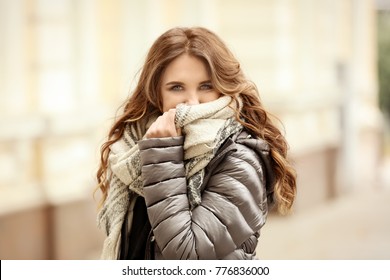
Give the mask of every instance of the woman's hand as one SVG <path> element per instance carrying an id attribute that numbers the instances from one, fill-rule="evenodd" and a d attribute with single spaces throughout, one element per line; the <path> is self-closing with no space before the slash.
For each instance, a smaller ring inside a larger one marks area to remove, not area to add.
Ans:
<path id="1" fill-rule="evenodd" d="M 163 115 L 159 116 L 156 120 L 150 127 L 147 131 L 145 135 L 146 138 L 158 138 L 171 137 L 180 136 L 181 134 L 181 129 L 177 129 L 175 125 L 175 119 L 176 109 L 171 109 L 166 112 L 163 113 Z"/>

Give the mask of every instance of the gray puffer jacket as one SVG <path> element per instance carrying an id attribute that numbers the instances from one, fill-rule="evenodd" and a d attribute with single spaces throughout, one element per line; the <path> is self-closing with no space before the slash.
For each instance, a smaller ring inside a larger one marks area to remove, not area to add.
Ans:
<path id="1" fill-rule="evenodd" d="M 264 140 L 252 138 L 247 132 L 240 132 L 227 140 L 206 168 L 205 178 L 202 187 L 202 197 L 200 205 L 191 210 L 189 206 L 183 158 L 183 137 L 159 138 L 143 140 L 138 143 L 140 147 L 145 199 L 149 219 L 153 232 L 155 259 L 255 259 L 255 251 L 261 228 L 265 223 L 269 205 L 272 201 L 273 192 L 272 188 L 273 182 L 268 145 Z"/>

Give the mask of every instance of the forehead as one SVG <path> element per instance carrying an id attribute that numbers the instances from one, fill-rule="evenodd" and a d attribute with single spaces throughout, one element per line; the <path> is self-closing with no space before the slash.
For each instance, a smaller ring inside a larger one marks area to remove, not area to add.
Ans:
<path id="1" fill-rule="evenodd" d="M 173 60 L 166 68 L 163 74 L 162 80 L 164 81 L 172 79 L 176 80 L 179 79 L 192 79 L 190 80 L 199 79 L 209 79 L 209 73 L 208 68 L 205 62 L 201 59 L 195 56 L 192 56 L 187 54 L 183 54 Z"/>

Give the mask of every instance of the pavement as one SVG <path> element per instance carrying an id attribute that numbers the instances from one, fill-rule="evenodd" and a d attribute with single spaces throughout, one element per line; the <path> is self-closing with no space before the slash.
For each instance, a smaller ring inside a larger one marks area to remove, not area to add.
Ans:
<path id="1" fill-rule="evenodd" d="M 387 186 L 346 195 L 337 198 L 323 203 L 310 209 L 304 210 L 286 217 L 282 217 L 275 214 L 270 215 L 262 231 L 257 250 L 257 255 L 260 259 L 277 260 L 342 260 L 346 259 L 357 260 L 373 260 L 390 259 L 390 184 L 386 181 Z M 390 167 L 385 174 L 390 176 Z"/>

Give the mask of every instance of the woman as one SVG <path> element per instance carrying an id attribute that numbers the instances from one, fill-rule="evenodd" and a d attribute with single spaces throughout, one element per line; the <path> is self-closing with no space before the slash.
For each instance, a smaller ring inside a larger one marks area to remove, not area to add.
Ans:
<path id="1" fill-rule="evenodd" d="M 245 78 L 238 62 L 217 35 L 204 28 L 174 28 L 161 35 L 152 46 L 148 54 L 136 88 L 126 103 L 123 113 L 110 130 L 107 141 L 101 148 L 101 164 L 97 174 L 100 189 L 103 195 L 103 202 L 98 218 L 100 227 L 105 228 L 107 236 L 103 248 L 102 259 L 254 259 L 260 231 L 265 222 L 270 204 L 276 204 L 279 212 L 286 213 L 291 209 L 296 193 L 295 174 L 287 159 L 287 144 L 281 133 L 271 122 L 260 101 L 256 87 Z"/>

